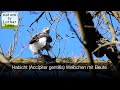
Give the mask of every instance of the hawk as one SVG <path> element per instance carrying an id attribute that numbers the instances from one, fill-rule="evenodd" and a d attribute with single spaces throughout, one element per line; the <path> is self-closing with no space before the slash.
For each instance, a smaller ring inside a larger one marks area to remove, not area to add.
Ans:
<path id="1" fill-rule="evenodd" d="M 50 35 L 49 36 L 50 29 L 47 27 L 46 27 L 42 30 L 43 31 L 32 36 L 29 42 L 29 48 L 33 53 L 33 54 L 37 55 L 35 54 L 42 56 L 42 52 L 40 51 L 46 50 L 48 55 L 49 55 L 48 51 L 53 47 L 49 44 L 52 42 L 52 39 Z"/>

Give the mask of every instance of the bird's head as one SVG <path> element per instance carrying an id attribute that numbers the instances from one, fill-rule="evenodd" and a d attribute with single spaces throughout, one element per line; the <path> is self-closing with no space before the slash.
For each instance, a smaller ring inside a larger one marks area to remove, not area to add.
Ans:
<path id="1" fill-rule="evenodd" d="M 49 34 L 50 28 L 49 27 L 45 27 L 42 31 L 42 32 L 47 33 Z"/>

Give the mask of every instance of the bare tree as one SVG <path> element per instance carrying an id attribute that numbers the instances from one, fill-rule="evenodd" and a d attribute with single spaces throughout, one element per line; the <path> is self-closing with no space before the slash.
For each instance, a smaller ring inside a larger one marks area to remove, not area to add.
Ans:
<path id="1" fill-rule="evenodd" d="M 118 50 L 119 44 L 120 46 L 120 41 L 118 37 L 119 36 L 118 31 L 119 33 L 119 29 L 116 29 L 114 25 L 113 24 L 111 17 L 114 17 L 119 23 L 120 21 L 120 12 L 118 11 L 94 11 L 91 15 L 90 11 L 60 11 L 56 14 L 53 14 L 52 11 L 41 11 L 34 14 L 38 14 L 38 16 L 29 26 L 30 29 L 26 29 L 26 31 L 29 35 L 31 37 L 35 31 L 35 28 L 34 26 L 36 23 L 39 27 L 38 22 L 42 19 L 46 20 L 49 24 L 49 27 L 54 34 L 52 45 L 53 49 L 51 51 L 52 56 L 56 57 L 54 58 L 59 58 L 61 53 L 62 53 L 63 56 L 66 52 L 70 52 L 65 47 L 67 43 L 66 41 L 70 39 L 78 39 L 81 44 L 84 45 L 81 47 L 84 47 L 84 52 L 80 52 L 81 56 L 79 57 L 83 57 L 86 53 L 86 56 L 90 62 L 90 64 L 94 66 L 94 61 L 92 56 L 93 54 L 97 57 L 102 57 L 105 55 L 111 60 L 114 65 L 118 67 L 119 62 L 120 58 L 120 51 Z M 3 51 L 2 47 L 0 45 L 0 62 L 4 64 L 5 66 L 10 67 L 11 67 L 12 63 L 10 63 L 18 57 L 22 55 L 22 54 L 28 46 L 28 44 L 25 46 L 20 48 L 22 49 L 18 52 L 18 55 L 12 55 L 15 53 L 18 42 L 20 38 L 18 37 L 19 33 L 19 28 L 15 30 L 14 31 L 14 36 L 13 40 L 10 44 L 8 51 L 8 54 L 7 54 L 10 59 L 7 59 L 7 57 Z M 60 34 L 58 29 L 59 25 L 59 23 L 64 22 L 64 20 L 66 20 L 70 26 L 69 31 L 71 31 L 72 35 L 66 34 L 63 32 L 64 36 Z M 72 22 L 73 21 L 69 17 L 72 13 L 79 23 L 75 24 L 77 28 L 77 30 Z M 55 45 L 57 45 L 57 49 L 56 47 L 55 49 L 57 53 L 54 53 L 54 49 Z M 95 75 L 95 69 L 92 70 L 94 77 Z M 20 19 L 19 20 L 19 24 L 22 20 L 24 17 L 24 16 Z M 66 42 L 61 44 L 60 43 L 64 41 Z M 63 47 L 60 46 L 64 43 Z M 36 30 L 37 33 L 39 31 L 37 30 Z M 31 11 L 30 14 L 31 15 L 32 15 Z M 76 62 L 80 62 L 78 61 L 76 60 Z"/>

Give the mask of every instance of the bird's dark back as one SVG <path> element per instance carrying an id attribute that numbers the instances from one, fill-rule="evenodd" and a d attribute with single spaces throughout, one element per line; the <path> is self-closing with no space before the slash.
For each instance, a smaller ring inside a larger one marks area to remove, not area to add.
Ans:
<path id="1" fill-rule="evenodd" d="M 33 43 L 38 41 L 39 40 L 37 36 L 38 35 L 35 35 L 30 39 L 29 44 L 33 44 Z"/>
<path id="2" fill-rule="evenodd" d="M 33 44 L 35 42 L 39 41 L 39 38 L 46 37 L 47 38 L 47 42 L 50 42 L 48 43 L 52 42 L 52 39 L 50 35 L 46 33 L 40 33 L 35 35 L 34 35 L 29 42 L 29 44 Z"/>

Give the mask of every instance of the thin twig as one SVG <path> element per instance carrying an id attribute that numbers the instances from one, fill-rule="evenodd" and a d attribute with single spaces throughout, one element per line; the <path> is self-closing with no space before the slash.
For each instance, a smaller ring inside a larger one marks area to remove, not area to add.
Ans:
<path id="1" fill-rule="evenodd" d="M 53 29 L 56 35 L 56 37 L 54 41 L 52 46 L 54 46 L 55 43 L 59 37 L 61 38 L 63 37 L 59 35 L 56 30 L 57 30 L 57 27 L 59 22 L 57 21 L 55 28 L 56 29 Z M 62 16 L 61 14 L 61 16 L 60 19 Z"/>
<path id="2" fill-rule="evenodd" d="M 15 30 L 13 42 L 11 43 L 8 51 L 8 56 L 11 57 L 12 57 L 12 56 L 16 49 L 16 47 L 18 40 L 18 28 Z M 18 26 L 20 26 L 20 23 L 23 18 L 24 17 L 19 17 L 18 25 L 19 24 Z"/>
<path id="3" fill-rule="evenodd" d="M 45 12 L 44 10 L 34 22 L 32 22 L 32 24 L 28 27 L 31 27 L 35 22 L 39 22 L 37 21 L 42 17 Z"/>
<path id="4" fill-rule="evenodd" d="M 58 52 L 57 59 L 60 53 L 60 42 L 59 40 L 58 47 Z"/>
<path id="5" fill-rule="evenodd" d="M 51 20 L 48 20 L 46 13 L 45 12 L 45 16 L 46 20 L 51 24 L 49 25 L 52 25 Z"/>
<path id="6" fill-rule="evenodd" d="M 48 13 L 50 17 L 51 21 L 53 21 L 52 17 L 49 11 Z"/>
<path id="7" fill-rule="evenodd" d="M 73 27 L 71 24 L 71 23 L 68 17 L 67 12 L 65 12 L 65 14 L 67 18 L 67 20 L 71 28 L 77 37 L 79 41 L 83 44 L 82 40 L 81 39 L 77 33 L 77 32 Z"/>
<path id="8" fill-rule="evenodd" d="M 26 46 L 22 48 L 18 55 L 17 55 L 10 60 L 8 61 L 10 62 L 14 61 L 13 60 L 21 55 L 22 55 L 22 54 L 24 51 L 28 46 L 27 44 Z"/>

